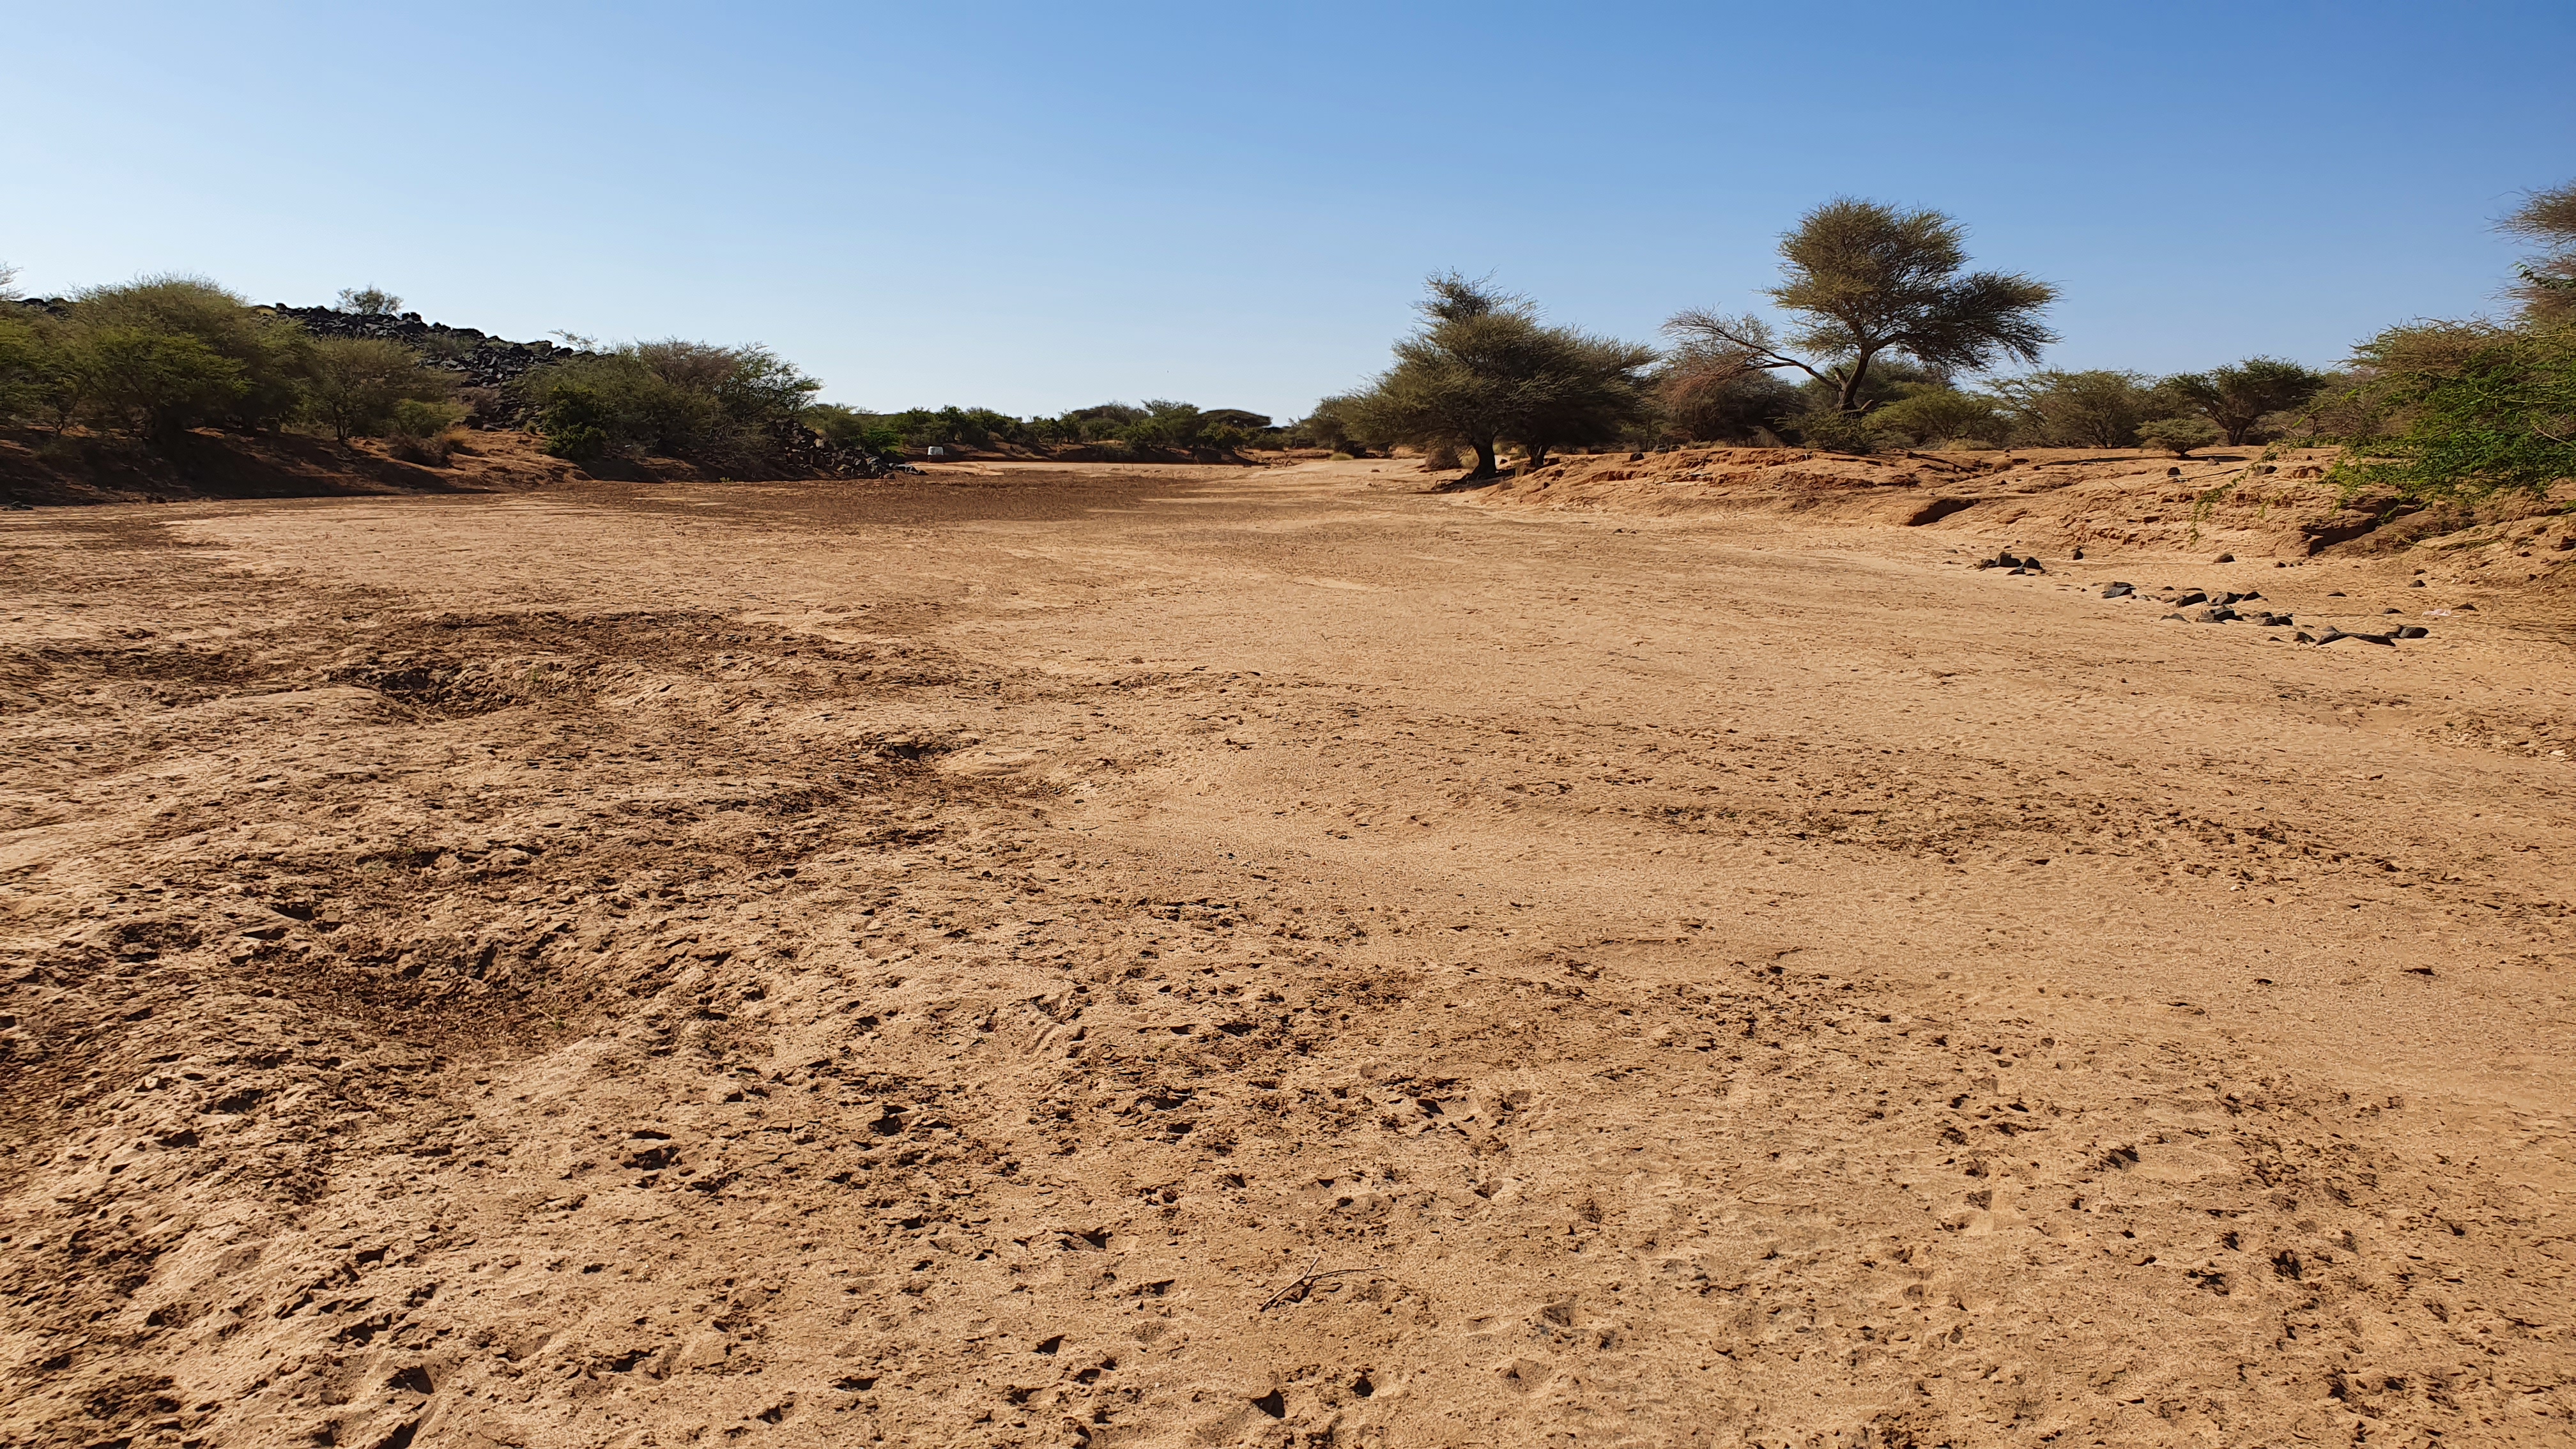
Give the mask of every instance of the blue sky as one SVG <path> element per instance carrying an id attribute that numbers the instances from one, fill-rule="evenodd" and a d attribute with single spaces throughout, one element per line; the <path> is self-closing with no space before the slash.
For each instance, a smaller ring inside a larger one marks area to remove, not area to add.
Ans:
<path id="1" fill-rule="evenodd" d="M 2522 190 L 2576 178 L 2576 4 L 2200 4 L 622 5 L 4 4 L 0 24 L 14 58 L 0 97 L 0 252 L 40 294 L 167 269 L 206 273 L 262 301 L 322 302 L 346 285 L 381 283 L 431 318 L 507 334 L 764 340 L 827 380 L 829 398 L 876 409 L 960 401 L 1024 413 L 1158 395 L 1292 416 L 1380 367 L 1428 271 L 1491 272 L 1568 323 L 1639 338 L 1682 306 L 1747 307 L 1774 272 L 1773 241 L 1803 208 L 1839 192 L 1944 209 L 1967 224 L 1978 263 L 2039 274 L 2064 288 L 2052 364 L 2174 371 L 2264 351 L 2323 364 L 2388 321 L 2491 309 L 2514 253 L 2490 228 Z"/>

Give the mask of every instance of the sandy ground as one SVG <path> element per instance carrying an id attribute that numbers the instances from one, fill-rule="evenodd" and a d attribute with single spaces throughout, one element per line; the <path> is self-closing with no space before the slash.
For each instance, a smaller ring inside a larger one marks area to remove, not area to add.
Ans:
<path id="1" fill-rule="evenodd" d="M 1398 464 L 1254 470 L 995 469 L 885 485 L 565 486 L 519 495 L 52 510 L 1 516 L 0 1442 L 16 1445 L 1732 1445 L 2565 1444 L 2576 1441 L 2571 665 L 2547 540 L 2498 536 L 2524 595 L 2415 556 L 2211 555 L 2109 537 L 2038 576 L 1963 566 L 2026 533 L 1975 509 L 1913 527 L 1777 513 L 1523 506 L 1510 491 L 1428 497 Z M 2259 591 L 2304 622 L 2436 617 L 2429 639 L 2305 648 L 2274 627 L 2186 625 L 2081 586 L 2111 579 Z"/>

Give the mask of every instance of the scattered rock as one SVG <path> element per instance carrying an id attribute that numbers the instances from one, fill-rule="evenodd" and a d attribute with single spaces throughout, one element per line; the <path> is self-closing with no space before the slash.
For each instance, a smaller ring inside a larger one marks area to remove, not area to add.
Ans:
<path id="1" fill-rule="evenodd" d="M 2113 582 L 2103 586 L 2100 597 L 2107 599 L 2132 596 L 2135 592 L 2134 586 L 2125 582 Z"/>
<path id="2" fill-rule="evenodd" d="M 490 336 L 478 330 L 425 322 L 417 312 L 397 315 L 344 312 L 325 306 L 298 308 L 278 302 L 267 310 L 298 323 L 313 336 L 391 340 L 422 353 L 425 365 L 455 374 L 465 387 L 500 389 L 549 364 L 590 355 L 549 341 L 517 342 Z"/>
<path id="3" fill-rule="evenodd" d="M 2223 553 L 2215 558 L 2213 562 L 2219 564 L 2235 563 L 2235 556 L 2231 553 Z"/>
<path id="4" fill-rule="evenodd" d="M 2405 639 L 2414 639 L 2428 637 L 2429 629 L 2423 626 L 2410 626 L 2402 626 L 2397 632 L 2397 637 Z"/>

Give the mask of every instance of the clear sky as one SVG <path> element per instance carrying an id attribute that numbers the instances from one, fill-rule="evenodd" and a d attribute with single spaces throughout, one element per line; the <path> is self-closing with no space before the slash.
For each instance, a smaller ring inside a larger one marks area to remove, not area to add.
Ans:
<path id="1" fill-rule="evenodd" d="M 1682 306 L 1748 307 L 1774 272 L 1773 241 L 1802 209 L 1838 192 L 1944 209 L 1968 224 L 1976 260 L 2059 283 L 2057 365 L 2184 370 L 2263 351 L 2323 364 L 2389 321 L 2491 309 L 2514 253 L 2490 228 L 2522 190 L 2576 178 L 2576 3 L 1976 4 L 971 4 L 282 4 L 0 1 L 0 253 L 40 295 L 163 269 L 205 273 L 261 301 L 326 302 L 341 286 L 381 283 L 430 318 L 526 339 L 551 333 L 769 342 L 858 407 L 980 403 L 1020 414 L 1151 395 L 1293 416 L 1380 367 L 1426 272 L 1457 267 L 1534 295 L 1555 320 L 1640 338 Z"/>

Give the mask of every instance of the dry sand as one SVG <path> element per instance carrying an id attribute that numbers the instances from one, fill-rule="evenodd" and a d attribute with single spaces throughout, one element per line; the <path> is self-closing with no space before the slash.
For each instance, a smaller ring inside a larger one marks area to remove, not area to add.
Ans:
<path id="1" fill-rule="evenodd" d="M 2569 687 L 2562 520 L 2513 521 L 2476 549 L 2309 558 L 2326 502 L 2182 520 L 2114 464 L 1868 482 L 1855 505 L 1809 506 L 1840 484 L 1605 478 L 1600 460 L 1498 491 L 1432 497 L 1402 464 L 1227 470 L 986 469 L 885 485 L 560 485 L 513 495 L 67 509 L 0 517 L 6 1001 L 0 1001 L 0 1443 L 15 1445 L 1730 1445 L 2565 1444 L 2576 1441 Z M 2427 640 L 2308 648 L 2079 588 L 2107 578 L 2245 590 L 2321 623 L 2439 614 Z M 2005 544 L 2041 553 L 2046 576 L 1964 567 Z M 1979 500 L 1911 528 L 1903 490 Z"/>

